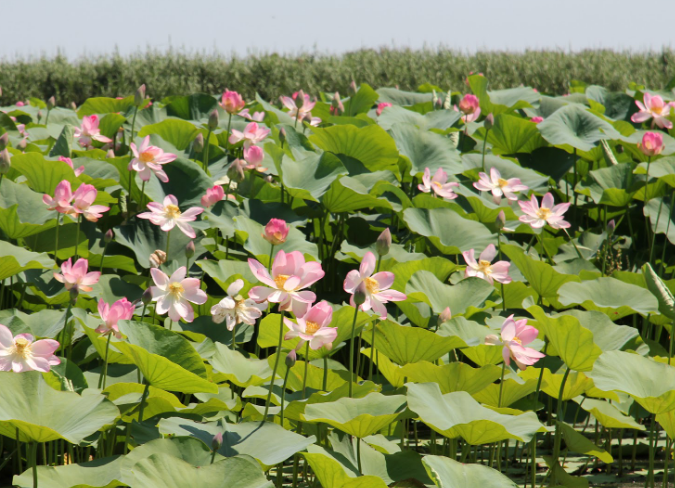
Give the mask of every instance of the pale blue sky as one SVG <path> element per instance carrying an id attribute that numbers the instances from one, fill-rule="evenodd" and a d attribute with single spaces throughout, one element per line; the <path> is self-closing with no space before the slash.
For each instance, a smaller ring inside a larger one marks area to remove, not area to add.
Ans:
<path id="1" fill-rule="evenodd" d="M 573 0 L 563 1 L 541 0 L 343 0 L 337 1 L 285 0 L 206 0 L 202 1 L 170 0 L 0 0 L 3 21 L 0 30 L 0 57 L 9 58 L 44 54 L 52 57 L 60 47 L 70 59 L 86 54 L 110 53 L 116 46 L 123 55 L 150 47 L 163 50 L 170 47 L 231 53 L 264 52 L 296 53 L 302 51 L 340 53 L 365 47 L 389 46 L 418 48 L 443 46 L 464 51 L 489 50 L 559 49 L 576 51 L 587 48 L 629 49 L 639 51 L 672 46 L 675 38 L 671 25 L 675 16 L 675 0 Z"/>

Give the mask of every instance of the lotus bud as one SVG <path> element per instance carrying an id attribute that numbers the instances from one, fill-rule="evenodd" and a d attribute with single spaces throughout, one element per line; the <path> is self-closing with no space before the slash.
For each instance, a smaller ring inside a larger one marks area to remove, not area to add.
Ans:
<path id="1" fill-rule="evenodd" d="M 494 125 L 494 115 L 491 113 L 486 116 L 486 117 L 484 121 L 484 126 L 488 131 L 492 129 Z"/>
<path id="2" fill-rule="evenodd" d="M 113 239 L 114 235 L 114 233 L 112 229 L 108 229 L 104 235 L 103 239 L 105 244 L 106 244 L 110 243 Z"/>
<path id="3" fill-rule="evenodd" d="M 188 259 L 194 256 L 195 252 L 195 246 L 194 241 L 191 241 L 186 245 L 185 250 L 185 255 Z"/>
<path id="4" fill-rule="evenodd" d="M 451 316 L 451 311 L 449 307 L 446 307 L 441 313 L 439 316 L 439 323 L 442 323 L 447 321 L 451 319 L 452 315 Z"/>
<path id="5" fill-rule="evenodd" d="M 200 133 L 195 137 L 194 141 L 193 146 L 195 153 L 200 153 L 203 151 L 204 147 L 204 137 L 202 133 Z"/>
<path id="6" fill-rule="evenodd" d="M 239 159 L 235 159 L 229 167 L 227 171 L 227 175 L 230 180 L 235 182 L 239 182 L 243 181 L 244 177 L 244 167 L 246 166 L 246 162 Z"/>
<path id="7" fill-rule="evenodd" d="M 152 290 L 151 288 L 147 288 L 143 293 L 141 298 L 141 302 L 146 306 L 150 304 L 152 300 Z"/>
<path id="8" fill-rule="evenodd" d="M 77 106 L 75 102 L 71 102 L 70 106 L 72 110 L 77 110 Z"/>
<path id="9" fill-rule="evenodd" d="M 49 110 L 53 109 L 56 105 L 55 97 L 53 96 L 51 96 L 47 101 L 47 106 Z"/>
<path id="10" fill-rule="evenodd" d="M 77 301 L 79 294 L 79 290 L 77 286 L 73 286 L 69 291 L 70 299 L 72 305 L 75 305 Z"/>
<path id="11" fill-rule="evenodd" d="M 506 225 L 506 220 L 504 210 L 500 211 L 495 221 L 496 226 L 498 230 L 502 230 Z"/>
<path id="12" fill-rule="evenodd" d="M 142 107 L 145 102 L 146 91 L 146 87 L 143 83 L 136 91 L 134 97 L 134 103 L 137 108 L 138 108 Z"/>
<path id="13" fill-rule="evenodd" d="M 37 114 L 37 118 L 38 122 L 39 124 L 39 122 L 42 118 L 43 116 L 43 112 L 40 110 L 38 110 Z"/>
<path id="14" fill-rule="evenodd" d="M 9 134 L 6 132 L 0 136 L 0 151 L 5 149 L 8 146 L 9 142 Z"/>
<path id="15" fill-rule="evenodd" d="M 378 237 L 376 243 L 376 250 L 379 256 L 386 256 L 389 252 L 392 242 L 391 232 L 387 227 Z"/>
<path id="16" fill-rule="evenodd" d="M 355 80 L 352 80 L 350 84 L 350 91 L 352 94 L 356 94 L 358 90 Z"/>
<path id="17" fill-rule="evenodd" d="M 272 218 L 265 227 L 263 234 L 263 238 L 273 245 L 279 245 L 285 243 L 288 235 L 289 228 L 285 220 L 280 219 Z"/>
<path id="18" fill-rule="evenodd" d="M 155 250 L 149 257 L 150 264 L 152 268 L 158 268 L 167 261 L 167 253 L 161 250 Z"/>
<path id="19" fill-rule="evenodd" d="M 0 153 L 0 174 L 4 175 L 8 173 L 11 167 L 11 155 L 7 149 L 3 149 Z"/>
<path id="20" fill-rule="evenodd" d="M 17 144 L 17 149 L 21 150 L 19 151 L 23 151 L 26 149 L 27 145 L 27 140 L 28 139 L 24 138 Z"/>
<path id="21" fill-rule="evenodd" d="M 285 359 L 285 363 L 287 367 L 287 368 L 291 368 L 296 364 L 297 358 L 297 354 L 295 350 L 291 350 Z"/>
<path id="22" fill-rule="evenodd" d="M 106 154 L 106 158 L 115 158 L 115 154 L 113 150 L 114 149 L 109 149 Z"/>
<path id="23" fill-rule="evenodd" d="M 301 108 L 302 108 L 305 102 L 305 94 L 303 90 L 299 90 L 296 94 L 295 101 L 296 107 Z"/>
<path id="24" fill-rule="evenodd" d="M 366 301 L 367 295 L 367 290 L 365 281 L 362 281 L 356 288 L 353 295 L 354 303 L 358 306 L 362 305 Z"/>
<path id="25" fill-rule="evenodd" d="M 223 434 L 220 432 L 213 436 L 211 445 L 212 449 L 212 451 L 216 451 L 222 446 L 223 440 Z"/>
<path id="26" fill-rule="evenodd" d="M 208 126 L 211 131 L 215 130 L 218 127 L 219 123 L 219 116 L 217 110 L 214 110 L 210 113 L 208 121 Z"/>
<path id="27" fill-rule="evenodd" d="M 331 103 L 331 113 L 338 115 L 342 114 L 344 111 L 344 106 L 340 98 L 339 92 L 335 92 L 334 96 Z"/>
<path id="28" fill-rule="evenodd" d="M 610 235 L 614 233 L 615 227 L 616 226 L 615 221 L 614 219 L 613 219 L 609 221 L 607 225 L 607 230 Z"/>
<path id="29" fill-rule="evenodd" d="M 279 139 L 281 143 L 282 147 L 286 140 L 286 132 L 285 128 L 282 127 L 279 131 Z"/>

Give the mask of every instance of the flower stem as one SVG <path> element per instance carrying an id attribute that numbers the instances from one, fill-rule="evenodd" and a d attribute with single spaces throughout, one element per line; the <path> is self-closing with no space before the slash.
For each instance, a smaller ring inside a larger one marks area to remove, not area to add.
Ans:
<path id="1" fill-rule="evenodd" d="M 212 132 L 210 128 L 208 130 L 207 136 L 205 140 L 205 144 L 203 152 L 203 168 L 206 173 L 208 168 L 210 141 L 210 136 Z"/>
<path id="2" fill-rule="evenodd" d="M 170 229 L 167 233 L 167 242 L 165 251 L 166 255 L 167 262 L 169 261 L 169 257 L 170 241 L 170 234 L 171 230 Z"/>
<path id="3" fill-rule="evenodd" d="M 372 324 L 371 348 L 371 349 L 369 369 L 368 380 L 370 381 L 372 380 L 372 376 L 374 365 L 375 338 L 375 335 L 377 322 Z"/>
<path id="4" fill-rule="evenodd" d="M 565 233 L 568 237 L 573 245 L 578 257 L 582 259 L 584 259 L 583 256 L 577 246 L 573 239 L 568 232 L 567 229 L 563 229 Z"/>
<path id="5" fill-rule="evenodd" d="M 309 345 L 310 345 L 309 341 L 307 341 L 305 347 L 305 365 L 303 381 L 302 392 L 302 398 L 305 399 L 306 397 L 306 386 L 308 374 L 309 358 Z"/>
<path id="6" fill-rule="evenodd" d="M 134 116 L 132 120 L 131 132 L 130 136 L 130 142 L 133 142 L 134 138 L 135 126 L 136 117 L 138 112 L 138 107 L 135 107 Z"/>
<path id="7" fill-rule="evenodd" d="M 485 172 L 485 164 L 486 148 L 487 138 L 489 133 L 489 129 L 487 129 L 485 134 L 483 150 L 482 151 L 482 161 L 481 168 L 482 166 L 482 171 Z"/>
<path id="8" fill-rule="evenodd" d="M 146 183 L 146 182 L 144 179 L 142 182 L 140 197 L 140 201 L 138 203 L 138 208 L 137 212 L 138 212 L 142 209 L 144 200 L 144 191 Z"/>
<path id="9" fill-rule="evenodd" d="M 236 331 L 237 325 L 236 320 L 232 330 L 232 337 L 231 348 L 233 351 L 236 350 Z"/>
<path id="10" fill-rule="evenodd" d="M 498 408 L 501 408 L 502 404 L 502 398 L 503 388 L 506 363 L 503 362 L 502 365 L 501 377 L 498 401 Z"/>
<path id="11" fill-rule="evenodd" d="M 284 424 L 284 413 L 285 395 L 286 389 L 289 373 L 291 368 L 287 368 L 284 376 L 284 380 L 282 388 L 281 397 L 281 401 L 280 406 L 281 404 L 280 419 L 280 424 L 283 428 Z"/>
<path id="12" fill-rule="evenodd" d="M 263 422 L 267 420 L 267 417 L 270 405 L 272 392 L 276 375 L 278 368 L 282 345 L 283 341 L 284 321 L 284 315 L 285 313 L 282 309 L 280 316 L 280 320 L 279 337 L 276 356 L 272 374 L 270 386 L 267 397 L 263 418 Z"/>
<path id="13" fill-rule="evenodd" d="M 31 442 L 31 464 L 33 476 L 33 488 L 37 488 L 38 486 L 37 458 L 38 442 Z"/>
<path id="14" fill-rule="evenodd" d="M 322 389 L 323 391 L 327 391 L 328 368 L 328 356 L 326 353 L 323 358 L 324 369 L 323 376 Z"/>
<path id="15" fill-rule="evenodd" d="M 99 272 L 102 272 L 102 270 L 104 266 L 104 260 L 107 249 L 109 243 L 107 241 L 104 245 L 103 251 L 102 252 L 101 263 L 99 268 Z"/>
<path id="16" fill-rule="evenodd" d="M 138 423 L 140 424 L 143 420 L 143 416 L 145 405 L 145 401 L 147 398 L 149 391 L 150 384 L 146 381 L 145 387 L 142 395 L 140 407 L 139 412 Z"/>
<path id="17" fill-rule="evenodd" d="M 227 157 L 229 149 L 229 139 L 231 124 L 232 115 L 230 112 L 228 120 L 227 130 L 226 134 L 227 134 L 225 151 L 226 157 Z M 229 190 L 229 185 L 228 188 Z"/>
<path id="18" fill-rule="evenodd" d="M 273 257 L 272 259 L 274 248 L 274 244 L 271 244 L 270 252 L 269 254 L 268 267 L 267 269 L 269 274 L 272 264 Z"/>
<path id="19" fill-rule="evenodd" d="M 559 393 L 557 410 L 555 436 L 554 441 L 553 462 L 557 464 L 560 455 L 561 439 L 561 425 L 563 421 L 563 398 L 564 388 L 570 372 L 569 367 L 565 372 L 562 379 Z M 551 486 L 556 486 L 556 472 L 552 467 L 551 478 Z"/>
<path id="20" fill-rule="evenodd" d="M 105 352 L 104 363 L 103 373 L 99 380 L 99 386 L 98 384 L 99 389 L 105 389 L 106 385 L 107 374 L 108 364 L 109 351 L 111 339 L 113 333 L 111 330 L 108 335 Z"/>
<path id="21" fill-rule="evenodd" d="M 78 256 L 79 241 L 79 237 L 81 221 L 81 214 L 78 214 L 77 224 L 76 235 L 75 257 L 75 260 L 77 260 L 79 255 Z"/>
<path id="22" fill-rule="evenodd" d="M 57 257 L 59 237 L 60 224 L 60 220 L 61 214 L 57 212 L 56 225 L 55 246 L 54 258 L 56 262 Z"/>
<path id="23" fill-rule="evenodd" d="M 358 305 L 355 309 L 354 319 L 353 320 L 351 334 L 350 352 L 349 357 L 350 383 L 349 381 L 349 397 L 353 399 L 353 385 L 356 380 L 354 372 L 354 357 L 355 335 L 355 329 L 358 312 Z"/>

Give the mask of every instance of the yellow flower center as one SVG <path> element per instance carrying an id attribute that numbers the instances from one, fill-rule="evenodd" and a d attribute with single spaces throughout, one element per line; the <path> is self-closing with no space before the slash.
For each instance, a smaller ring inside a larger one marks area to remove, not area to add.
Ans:
<path id="1" fill-rule="evenodd" d="M 284 242 L 285 240 L 282 233 L 278 231 L 273 233 L 273 236 L 277 241 Z"/>
<path id="2" fill-rule="evenodd" d="M 144 163 L 149 163 L 154 161 L 154 156 L 151 152 L 147 151 L 143 152 L 139 155 L 140 162 L 141 161 Z"/>
<path id="3" fill-rule="evenodd" d="M 551 214 L 551 209 L 545 207 L 541 207 L 537 212 L 537 216 L 542 220 L 548 220 Z"/>
<path id="4" fill-rule="evenodd" d="M 245 308 L 245 302 L 246 300 L 240 295 L 238 295 L 234 298 L 235 302 L 235 309 L 237 310 L 241 310 Z"/>
<path id="5" fill-rule="evenodd" d="M 489 261 L 484 260 L 480 260 L 479 259 L 478 264 L 479 271 L 487 275 L 491 273 L 492 272 L 491 267 L 491 262 Z"/>
<path id="6" fill-rule="evenodd" d="M 178 298 L 180 298 L 180 297 L 184 291 L 184 289 L 181 283 L 179 282 L 173 282 L 168 285 L 168 287 L 169 293 L 174 296 Z"/>
<path id="7" fill-rule="evenodd" d="M 165 207 L 166 214 L 168 218 L 173 219 L 178 218 L 181 214 L 181 212 L 178 206 L 171 204 L 170 204 Z"/>
<path id="8" fill-rule="evenodd" d="M 278 276 L 274 278 L 275 283 L 279 289 L 283 289 L 284 286 L 287 280 L 289 279 L 290 275 L 278 275 Z"/>
<path id="9" fill-rule="evenodd" d="M 650 108 L 651 112 L 658 115 L 662 115 L 664 110 L 665 107 L 666 109 L 666 105 L 665 105 L 661 107 L 657 107 L 653 106 Z"/>
<path id="10" fill-rule="evenodd" d="M 432 184 L 436 185 L 438 188 L 442 188 L 442 184 L 440 182 L 436 181 L 432 181 Z"/>
<path id="11" fill-rule="evenodd" d="M 314 333 L 318 331 L 321 327 L 320 325 L 314 322 L 310 321 L 306 321 L 305 332 L 307 334 L 313 335 Z"/>
<path id="12" fill-rule="evenodd" d="M 15 340 L 14 349 L 14 353 L 19 356 L 25 359 L 31 356 L 31 351 L 30 346 L 31 342 L 24 338 L 20 337 Z"/>
<path id="13" fill-rule="evenodd" d="M 365 283 L 366 288 L 369 293 L 374 294 L 378 293 L 379 290 L 377 281 L 371 277 L 368 277 L 363 280 Z"/>
<path id="14" fill-rule="evenodd" d="M 503 188 L 508 185 L 508 181 L 502 178 L 499 178 L 498 181 L 498 186 L 501 188 Z"/>

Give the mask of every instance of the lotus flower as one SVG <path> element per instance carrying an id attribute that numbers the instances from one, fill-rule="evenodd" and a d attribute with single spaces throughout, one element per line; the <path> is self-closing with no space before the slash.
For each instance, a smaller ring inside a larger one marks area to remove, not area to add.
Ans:
<path id="1" fill-rule="evenodd" d="M 55 210 L 60 213 L 67 214 L 72 213 L 72 206 L 73 194 L 69 180 L 63 180 L 55 187 L 54 198 L 46 194 L 43 197 L 43 202 L 47 205 L 49 210 Z"/>
<path id="2" fill-rule="evenodd" d="M 527 191 L 528 187 L 522 184 L 520 178 L 503 179 L 498 169 L 494 167 L 490 169 L 490 177 L 484 172 L 479 172 L 479 181 L 472 183 L 474 187 L 481 191 L 491 191 L 495 203 L 499 204 L 503 195 L 509 200 L 518 200 L 518 196 L 513 192 Z"/>
<path id="3" fill-rule="evenodd" d="M 153 173 L 164 183 L 168 182 L 169 178 L 163 170 L 161 166 L 175 160 L 177 155 L 170 153 L 166 153 L 159 147 L 150 145 L 150 136 L 146 136 L 138 148 L 135 143 L 131 142 L 130 147 L 134 157 L 130 162 L 128 166 L 129 171 L 133 170 L 138 172 L 139 177 L 143 181 L 148 181 Z"/>
<path id="4" fill-rule="evenodd" d="M 479 106 L 479 99 L 474 95 L 470 94 L 466 94 L 460 102 L 458 107 L 454 105 L 454 111 L 460 111 L 464 114 L 461 118 L 465 124 L 475 121 L 480 117 L 481 110 Z"/>
<path id="5" fill-rule="evenodd" d="M 376 114 L 378 116 L 380 116 L 385 108 L 393 106 L 392 105 L 392 104 L 388 102 L 382 102 L 377 105 Z"/>
<path id="6" fill-rule="evenodd" d="M 332 320 L 332 307 L 326 301 L 322 301 L 310 307 L 304 315 L 300 317 L 296 317 L 296 322 L 284 317 L 284 324 L 290 329 L 283 338 L 289 340 L 299 336 L 300 340 L 295 350 L 298 351 L 303 346 L 305 342 L 309 342 L 309 347 L 313 350 L 317 350 L 325 346 L 329 351 L 337 336 L 337 327 L 328 327 Z"/>
<path id="7" fill-rule="evenodd" d="M 123 337 L 119 331 L 118 324 L 118 320 L 131 320 L 134 313 L 134 305 L 125 298 L 123 298 L 110 305 L 102 300 L 104 299 L 99 299 L 98 306 L 98 311 L 103 323 L 96 330 L 97 333 L 106 335 L 112 332 L 118 338 Z"/>
<path id="8" fill-rule="evenodd" d="M 385 304 L 391 301 L 402 301 L 407 299 L 406 295 L 400 292 L 388 289 L 393 285 L 395 277 L 393 273 L 385 271 L 373 274 L 376 264 L 376 258 L 372 252 L 367 252 L 364 257 L 360 266 L 359 270 L 352 270 L 348 273 L 344 282 L 344 290 L 352 295 L 350 299 L 350 304 L 355 307 L 354 297 L 353 295 L 358 286 L 363 282 L 365 286 L 366 297 L 364 302 L 361 306 L 362 311 L 367 311 L 371 309 L 383 319 L 387 317 L 387 312 Z"/>
<path id="9" fill-rule="evenodd" d="M 255 111 L 253 115 L 250 114 L 248 109 L 243 109 L 238 115 L 252 121 L 261 122 L 264 120 L 265 114 L 264 112 L 256 112 Z"/>
<path id="10" fill-rule="evenodd" d="M 540 228 L 547 224 L 555 229 L 568 228 L 572 225 L 563 219 L 564 214 L 568 209 L 571 203 L 562 203 L 554 206 L 554 198 L 550 192 L 544 195 L 540 208 L 537 199 L 533 194 L 530 201 L 517 201 L 525 215 L 519 217 L 519 221 L 530 224 L 532 228 Z"/>
<path id="11" fill-rule="evenodd" d="M 111 139 L 101 134 L 99 127 L 99 120 L 97 115 L 92 115 L 90 116 L 85 116 L 80 127 L 76 127 L 74 131 L 74 137 L 78 138 L 78 144 L 84 148 L 91 148 L 93 140 L 103 143 L 112 143 Z"/>
<path id="12" fill-rule="evenodd" d="M 93 205 L 93 203 L 96 199 L 98 191 L 96 189 L 93 185 L 85 184 L 81 184 L 73 195 L 73 203 L 69 213 L 73 217 L 80 214 L 84 216 L 88 221 L 95 222 L 102 217 L 102 213 L 111 209 L 109 207 L 100 205 Z"/>
<path id="13" fill-rule="evenodd" d="M 24 333 L 13 337 L 12 333 L 9 328 L 4 325 L 0 324 L 0 371 L 12 371 L 19 373 L 29 371 L 37 371 L 45 373 L 50 371 L 51 366 L 60 364 L 60 359 L 54 355 L 59 346 L 57 341 L 50 339 L 45 339 L 34 341 L 34 337 L 30 334 Z"/>
<path id="14" fill-rule="evenodd" d="M 255 325 L 256 320 L 262 316 L 262 312 L 267 308 L 267 303 L 257 303 L 252 299 L 242 297 L 239 293 L 245 285 L 242 279 L 238 279 L 228 286 L 227 292 L 227 296 L 218 303 L 212 307 L 210 311 L 213 317 L 213 322 L 219 324 L 225 321 L 227 329 L 232 331 L 237 324 L 242 323 L 250 325 Z"/>
<path id="15" fill-rule="evenodd" d="M 523 370 L 528 366 L 534 364 L 546 355 L 536 350 L 525 346 L 531 343 L 538 335 L 538 329 L 527 325 L 527 319 L 514 321 L 512 313 L 504 322 L 501 327 L 501 338 L 495 335 L 487 335 L 484 342 L 489 345 L 504 345 L 502 353 L 505 364 L 510 366 L 510 360 L 513 359 L 518 367 Z"/>
<path id="16" fill-rule="evenodd" d="M 446 172 L 441 168 L 437 169 L 433 179 L 431 177 L 429 168 L 427 167 L 424 171 L 422 179 L 423 183 L 418 185 L 418 189 L 423 192 L 428 193 L 432 191 L 436 195 L 442 198 L 453 199 L 457 198 L 459 196 L 451 189 L 454 187 L 460 187 L 459 183 L 455 182 L 447 182 L 448 176 Z"/>
<path id="17" fill-rule="evenodd" d="M 314 107 L 316 102 L 313 102 L 308 94 L 304 94 L 300 95 L 300 92 L 296 92 L 292 97 L 280 97 L 282 104 L 289 109 L 288 115 L 294 119 L 303 120 L 308 113 L 311 118 L 311 111 Z M 302 100 L 303 102 L 300 108 L 297 107 L 295 100 L 298 96 L 302 96 Z"/>
<path id="18" fill-rule="evenodd" d="M 643 136 L 641 143 L 638 143 L 638 148 L 647 156 L 652 157 L 661 153 L 664 149 L 663 140 L 661 133 L 655 132 L 646 132 Z"/>
<path id="19" fill-rule="evenodd" d="M 250 122 L 245 128 L 243 132 L 233 129 L 229 139 L 229 144 L 235 144 L 244 139 L 244 146 L 247 147 L 261 142 L 270 134 L 270 130 L 264 127 L 260 127 L 257 122 Z"/>
<path id="20" fill-rule="evenodd" d="M 635 102 L 640 110 L 631 116 L 631 120 L 636 123 L 641 123 L 653 118 L 652 127 L 656 124 L 659 128 L 672 129 L 674 124 L 667 118 L 670 114 L 671 107 L 675 106 L 675 102 L 665 103 L 663 99 L 657 95 L 653 96 L 648 93 L 644 93 L 644 104 L 638 101 Z"/>
<path id="21" fill-rule="evenodd" d="M 285 221 L 281 219 L 272 218 L 265 227 L 262 236 L 269 242 L 273 245 L 279 245 L 285 243 L 289 231 L 289 227 Z"/>
<path id="22" fill-rule="evenodd" d="M 474 249 L 469 250 L 462 253 L 467 266 L 464 277 L 477 277 L 482 279 L 491 284 L 495 281 L 504 284 L 510 283 L 512 280 L 509 274 L 510 263 L 506 261 L 501 261 L 491 264 L 497 253 L 494 245 L 490 243 L 480 255 L 477 263 L 474 257 Z"/>
<path id="23" fill-rule="evenodd" d="M 220 105 L 228 114 L 236 114 L 242 110 L 245 106 L 245 102 L 241 95 L 235 91 L 226 90 L 223 94 Z"/>
<path id="24" fill-rule="evenodd" d="M 191 238 L 197 237 L 194 230 L 188 223 L 196 220 L 197 216 L 202 213 L 204 209 L 199 207 L 192 207 L 181 213 L 176 197 L 172 195 L 167 195 L 164 199 L 162 204 L 155 202 L 151 202 L 146 205 L 151 211 L 138 214 L 139 218 L 150 220 L 153 224 L 158 225 L 163 231 L 168 232 L 176 226 L 186 235 Z"/>
<path id="25" fill-rule="evenodd" d="M 535 116 L 531 118 L 530 121 L 535 123 L 537 124 L 543 121 L 544 119 L 543 117 L 539 116 Z"/>
<path id="26" fill-rule="evenodd" d="M 71 257 L 61 264 L 61 273 L 54 273 L 54 278 L 65 285 L 66 290 L 76 289 L 83 292 L 92 292 L 92 285 L 98 283 L 102 272 L 88 272 L 88 260 L 83 258 L 78 259 L 73 266 Z"/>
<path id="27" fill-rule="evenodd" d="M 75 176 L 78 177 L 83 173 L 85 169 L 84 166 L 80 166 L 79 168 L 75 169 L 71 158 L 66 157 L 62 156 L 59 156 L 58 161 L 61 161 L 67 163 L 74 171 Z"/>
<path id="28" fill-rule="evenodd" d="M 271 276 L 261 263 L 253 259 L 248 260 L 250 268 L 256 278 L 267 286 L 255 286 L 249 292 L 249 296 L 259 303 L 266 300 L 272 303 L 279 303 L 282 311 L 292 310 L 296 317 L 304 316 L 310 304 L 317 300 L 314 293 L 303 289 L 308 287 L 326 275 L 319 262 L 305 262 L 303 254 L 298 251 L 287 253 L 280 249 L 275 258 L 271 270 Z"/>
<path id="29" fill-rule="evenodd" d="M 207 299 L 206 293 L 200 289 L 200 280 L 195 278 L 186 278 L 187 271 L 185 266 L 177 269 L 170 277 L 158 269 L 152 268 L 151 273 L 155 286 L 150 287 L 152 295 L 152 301 L 157 302 L 156 309 L 157 313 L 161 315 L 167 312 L 170 319 L 177 322 L 182 318 L 189 323 L 194 320 L 194 312 L 190 302 L 200 305 L 205 303 Z"/>
<path id="30" fill-rule="evenodd" d="M 263 149 L 257 146 L 252 145 L 244 148 L 243 153 L 244 159 L 247 163 L 245 167 L 247 169 L 254 169 L 260 172 L 263 172 L 267 170 L 267 168 L 261 167 L 260 163 L 264 160 L 264 154 Z"/>
<path id="31" fill-rule="evenodd" d="M 206 208 L 208 208 L 212 206 L 216 203 L 224 199 L 225 195 L 223 188 L 219 185 L 216 185 L 211 188 L 208 188 L 205 195 L 201 197 L 201 205 Z"/>

